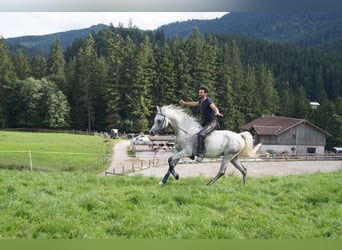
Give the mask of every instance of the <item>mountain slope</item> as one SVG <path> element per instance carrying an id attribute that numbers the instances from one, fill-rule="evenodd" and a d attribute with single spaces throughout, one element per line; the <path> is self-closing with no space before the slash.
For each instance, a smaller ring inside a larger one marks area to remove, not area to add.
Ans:
<path id="1" fill-rule="evenodd" d="M 197 26 L 202 33 L 210 32 L 219 33 L 225 32 L 233 34 L 239 34 L 273 41 L 290 43 L 298 46 L 309 47 L 317 47 L 342 40 L 342 13 L 311 12 L 303 13 L 289 13 L 285 12 L 277 13 L 261 13 L 231 13 L 226 15 L 221 18 L 212 20 L 194 20 L 183 22 L 178 22 L 162 26 L 159 28 L 165 32 L 166 37 L 173 37 L 177 34 L 181 38 L 187 37 L 193 30 Z"/>
<path id="2" fill-rule="evenodd" d="M 18 49 L 22 49 L 25 53 L 31 55 L 37 52 L 43 50 L 46 54 L 49 52 L 51 44 L 57 39 L 61 39 L 61 45 L 63 50 L 65 50 L 67 46 L 72 44 L 75 39 L 79 39 L 87 37 L 89 33 L 94 32 L 96 33 L 101 30 L 109 26 L 102 24 L 97 24 L 99 25 L 94 25 L 88 28 L 77 30 L 73 30 L 51 34 L 38 36 L 26 36 L 6 39 L 6 44 L 10 46 L 10 51 L 12 52 Z"/>

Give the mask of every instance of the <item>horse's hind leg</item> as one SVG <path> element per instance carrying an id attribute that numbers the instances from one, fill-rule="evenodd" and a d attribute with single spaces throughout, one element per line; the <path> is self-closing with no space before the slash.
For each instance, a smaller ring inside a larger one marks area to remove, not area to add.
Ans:
<path id="1" fill-rule="evenodd" d="M 225 174 L 226 169 L 229 162 L 230 158 L 229 156 L 224 156 L 224 157 L 221 164 L 220 168 L 217 174 L 211 181 L 207 183 L 207 185 L 211 185 L 215 183 L 219 178 Z"/>
<path id="2" fill-rule="evenodd" d="M 231 161 L 234 166 L 240 171 L 243 177 L 243 183 L 246 184 L 247 184 L 247 170 L 241 163 L 238 159 L 238 157 L 236 157 L 231 160 Z"/>

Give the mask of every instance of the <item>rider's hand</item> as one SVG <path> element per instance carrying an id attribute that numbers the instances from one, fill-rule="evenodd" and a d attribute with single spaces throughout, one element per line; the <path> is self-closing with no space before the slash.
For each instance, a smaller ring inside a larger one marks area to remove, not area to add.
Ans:
<path id="1" fill-rule="evenodd" d="M 185 101 L 181 99 L 180 101 L 179 99 L 179 104 L 184 105 L 187 103 Z"/>

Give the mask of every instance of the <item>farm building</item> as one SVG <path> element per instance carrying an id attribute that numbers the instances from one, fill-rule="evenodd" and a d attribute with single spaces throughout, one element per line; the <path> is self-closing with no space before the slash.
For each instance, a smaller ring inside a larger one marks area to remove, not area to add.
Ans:
<path id="1" fill-rule="evenodd" d="M 299 119 L 275 116 L 263 116 L 247 124 L 242 127 L 243 130 L 251 132 L 257 143 L 262 143 L 261 151 L 263 152 L 286 153 L 294 155 L 319 154 L 324 154 L 324 150 L 326 142 L 326 138 L 329 134 L 325 131 L 304 119 Z"/>

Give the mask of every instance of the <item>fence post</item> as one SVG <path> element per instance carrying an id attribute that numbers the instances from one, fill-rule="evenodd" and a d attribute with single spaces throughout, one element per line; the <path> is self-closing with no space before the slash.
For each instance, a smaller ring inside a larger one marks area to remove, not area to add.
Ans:
<path id="1" fill-rule="evenodd" d="M 29 153 L 30 167 L 31 172 L 33 169 L 32 158 L 31 151 L 27 152 Z"/>

